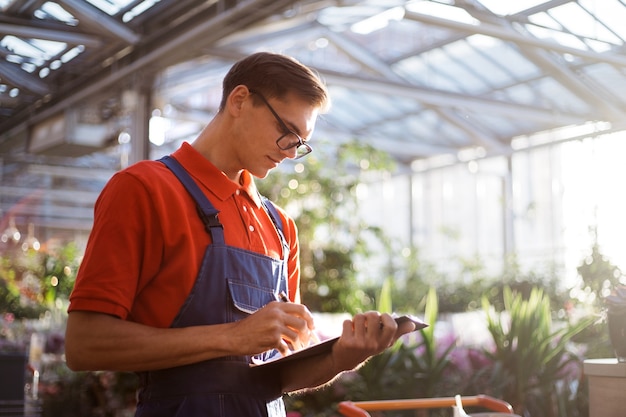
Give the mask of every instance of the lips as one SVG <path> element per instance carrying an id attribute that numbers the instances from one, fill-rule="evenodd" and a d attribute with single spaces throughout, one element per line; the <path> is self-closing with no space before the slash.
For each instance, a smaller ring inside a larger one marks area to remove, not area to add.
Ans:
<path id="1" fill-rule="evenodd" d="M 277 165 L 281 163 L 282 162 L 282 158 L 280 159 L 275 159 L 269 156 L 267 158 L 275 165 Z"/>

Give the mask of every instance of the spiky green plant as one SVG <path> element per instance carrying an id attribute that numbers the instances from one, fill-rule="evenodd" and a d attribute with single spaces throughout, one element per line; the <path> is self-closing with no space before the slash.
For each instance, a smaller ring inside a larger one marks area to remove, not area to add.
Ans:
<path id="1" fill-rule="evenodd" d="M 533 288 L 528 298 L 524 299 L 521 294 L 513 292 L 509 287 L 505 287 L 503 293 L 505 310 L 499 314 L 487 300 L 483 298 L 483 307 L 487 313 L 488 329 L 496 346 L 493 352 L 487 352 L 493 361 L 493 365 L 484 371 L 488 373 L 494 396 L 504 399 L 512 404 L 517 414 L 548 417 L 559 415 L 557 383 L 566 379 L 568 366 L 573 363 L 581 361 L 570 348 L 572 338 L 592 323 L 595 319 L 590 317 L 573 324 L 565 323 L 559 326 L 553 325 L 549 298 L 538 288 Z"/>

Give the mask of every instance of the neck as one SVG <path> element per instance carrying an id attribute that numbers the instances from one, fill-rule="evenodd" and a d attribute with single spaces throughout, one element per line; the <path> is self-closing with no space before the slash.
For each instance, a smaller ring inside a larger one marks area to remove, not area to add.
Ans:
<path id="1" fill-rule="evenodd" d="M 226 175 L 232 181 L 239 185 L 241 174 L 243 169 L 232 157 L 232 153 L 229 147 L 231 141 L 227 135 L 223 133 L 217 118 L 210 122 L 191 145 L 202 155 Z"/>

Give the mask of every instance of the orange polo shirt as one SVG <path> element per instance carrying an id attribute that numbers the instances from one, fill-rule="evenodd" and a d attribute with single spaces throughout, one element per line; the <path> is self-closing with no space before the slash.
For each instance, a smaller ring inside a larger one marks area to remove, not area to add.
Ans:
<path id="1" fill-rule="evenodd" d="M 141 161 L 115 174 L 104 188 L 95 205 L 94 223 L 71 297 L 69 311 L 81 310 L 104 313 L 157 327 L 169 327 L 193 287 L 206 247 L 212 242 L 198 214 L 194 201 L 179 181 L 164 164 L 154 161 Z M 251 175 L 246 170 L 241 175 L 241 185 L 235 184 L 190 145 L 185 143 L 172 156 L 184 166 L 219 213 L 219 220 L 223 224 L 226 244 L 277 258 L 281 258 L 281 243 L 271 220 L 262 205 Z M 290 248 L 288 263 L 288 283 L 290 299 L 299 303 L 299 265 L 297 231 L 294 221 L 279 208 L 283 224 L 283 231 Z"/>

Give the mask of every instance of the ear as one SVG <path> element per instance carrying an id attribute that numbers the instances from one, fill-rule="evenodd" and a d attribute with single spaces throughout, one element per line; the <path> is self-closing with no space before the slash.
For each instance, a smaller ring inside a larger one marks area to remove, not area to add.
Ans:
<path id="1" fill-rule="evenodd" d="M 237 85 L 231 92 L 228 97 L 226 104 L 227 110 L 231 115 L 235 117 L 239 115 L 246 101 L 250 97 L 250 92 L 246 85 Z"/>

